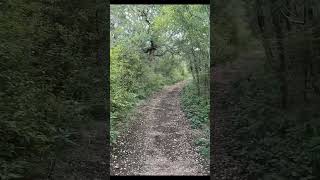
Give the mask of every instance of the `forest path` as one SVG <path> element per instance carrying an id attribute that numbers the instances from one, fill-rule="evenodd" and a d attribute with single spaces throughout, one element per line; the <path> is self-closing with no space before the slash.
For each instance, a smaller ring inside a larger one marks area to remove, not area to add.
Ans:
<path id="1" fill-rule="evenodd" d="M 231 95 L 232 85 L 236 82 L 249 76 L 256 71 L 256 68 L 262 66 L 264 61 L 260 60 L 264 57 L 263 51 L 255 51 L 239 56 L 235 61 L 225 64 L 218 65 L 214 67 L 211 76 L 213 76 L 213 98 L 211 98 L 211 104 L 213 104 L 213 109 L 211 117 L 213 117 L 211 124 L 211 145 L 212 143 L 211 153 L 213 156 L 213 161 L 211 164 L 211 179 L 221 180 L 225 179 L 230 180 L 239 180 L 246 179 L 240 167 L 243 166 L 243 162 L 238 162 L 232 158 L 232 156 L 227 153 L 229 148 L 234 148 L 234 144 L 232 144 L 231 132 L 232 120 L 234 112 L 239 110 L 232 107 L 234 100 Z"/>
<path id="2" fill-rule="evenodd" d="M 179 95 L 186 82 L 180 82 L 167 87 L 151 96 L 145 103 L 137 108 L 138 115 L 136 120 L 132 122 L 128 131 L 123 136 L 119 137 L 115 147 L 112 148 L 111 167 L 111 175 L 208 175 L 201 162 L 202 161 L 193 144 L 194 133 L 180 106 L 180 99 Z"/>

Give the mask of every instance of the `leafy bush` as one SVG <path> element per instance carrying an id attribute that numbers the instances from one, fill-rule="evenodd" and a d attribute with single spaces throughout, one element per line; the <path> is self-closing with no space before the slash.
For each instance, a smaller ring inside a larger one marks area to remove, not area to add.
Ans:
<path id="1" fill-rule="evenodd" d="M 319 167 L 319 157 L 318 140 L 320 127 L 319 122 L 320 115 L 317 110 L 317 106 L 305 105 L 296 109 L 292 109 L 284 110 L 280 108 L 279 96 L 280 92 L 279 83 L 271 72 L 260 72 L 251 77 L 250 80 L 244 79 L 234 84 L 234 91 L 231 96 L 235 100 L 235 107 L 241 111 L 234 112 L 232 135 L 234 140 L 235 147 L 229 147 L 230 153 L 240 160 L 248 163 L 244 169 L 248 172 L 251 177 L 266 179 L 273 177 L 280 179 L 298 179 L 303 177 L 306 179 L 313 179 L 318 176 Z"/>
<path id="2" fill-rule="evenodd" d="M 142 53 L 141 55 L 137 49 L 128 49 L 122 44 L 118 44 L 111 48 L 111 68 L 110 81 L 111 89 L 111 142 L 114 143 L 121 130 L 128 123 L 127 116 L 133 109 L 138 101 L 147 98 L 152 93 L 160 89 L 165 85 L 174 83 L 181 80 L 187 76 L 187 72 L 180 70 L 183 66 L 178 63 L 171 65 L 172 60 L 168 61 L 161 59 L 153 64 L 148 64 L 147 59 Z"/>
<path id="3" fill-rule="evenodd" d="M 0 179 L 10 179 L 19 176 L 23 176 L 39 167 L 40 162 L 44 164 L 51 155 L 63 150 L 69 145 L 74 144 L 74 139 L 79 136 L 75 132 L 81 124 L 88 124 L 92 118 L 91 113 L 93 105 L 88 99 L 94 102 L 98 102 L 96 94 L 101 94 L 100 99 L 105 92 L 103 87 L 104 81 L 101 75 L 102 62 L 97 62 L 94 52 L 97 48 L 96 22 L 91 21 L 96 15 L 96 4 L 88 2 L 74 3 L 69 4 L 70 1 L 63 0 L 58 3 L 54 1 L 22 0 L 13 0 L 0 2 L 0 36 L 6 38 L 1 38 L 0 53 L 1 64 L 0 69 L 0 112 Z"/>
<path id="4" fill-rule="evenodd" d="M 209 116 L 208 118 L 209 112 L 209 99 L 206 95 L 200 96 L 197 93 L 196 86 L 193 82 L 189 82 L 184 88 L 181 95 L 181 100 L 183 111 L 186 113 L 187 117 L 191 122 L 192 128 L 196 128 L 201 130 L 203 133 L 195 143 L 199 147 L 199 151 L 201 155 L 202 155 L 207 159 L 209 159 L 210 153 L 210 139 Z"/>
<path id="5" fill-rule="evenodd" d="M 197 92 L 196 87 L 193 82 L 187 85 L 183 90 L 182 95 L 182 104 L 183 108 L 185 111 L 187 116 L 191 121 L 193 127 L 196 128 L 202 128 L 202 126 L 206 126 L 209 122 L 208 118 L 209 110 L 209 99 L 210 98 L 197 95 Z"/>

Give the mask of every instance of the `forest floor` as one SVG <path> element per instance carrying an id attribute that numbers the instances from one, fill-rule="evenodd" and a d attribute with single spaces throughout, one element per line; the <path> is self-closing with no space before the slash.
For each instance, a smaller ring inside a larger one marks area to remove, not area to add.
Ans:
<path id="1" fill-rule="evenodd" d="M 197 153 L 197 149 L 194 144 L 194 140 L 202 133 L 196 130 L 191 128 L 190 122 L 186 118 L 181 109 L 180 102 L 180 93 L 186 82 L 184 81 L 166 87 L 160 91 L 155 93 L 147 100 L 142 104 L 137 107 L 135 120 L 130 124 L 127 132 L 120 136 L 115 144 L 112 148 L 111 165 L 111 175 L 209 175 L 209 165 L 205 165 L 204 161 L 201 156 Z"/>
<path id="2" fill-rule="evenodd" d="M 245 55 L 241 55 L 235 60 L 228 63 L 215 66 L 212 73 L 213 79 L 213 97 L 214 101 L 210 104 L 213 104 L 213 119 L 211 125 L 211 146 L 212 144 L 211 152 L 212 156 L 211 171 L 211 175 L 212 179 L 222 180 L 226 179 L 231 180 L 238 180 L 243 179 L 244 175 L 240 167 L 243 166 L 243 162 L 238 162 L 232 158 L 232 156 L 228 154 L 228 149 L 233 147 L 231 136 L 233 132 L 230 132 L 232 124 L 231 124 L 233 116 L 232 116 L 235 111 L 239 111 L 239 109 L 235 109 L 232 105 L 234 100 L 231 95 L 233 84 L 245 78 L 247 78 L 255 72 L 257 67 L 261 67 L 263 62 L 261 59 L 264 55 L 262 51 L 255 51 Z"/>
<path id="3" fill-rule="evenodd" d="M 109 154 L 108 156 L 106 137 L 106 129 L 107 129 L 105 121 L 99 120 L 101 121 L 93 121 L 88 125 L 84 125 L 81 129 L 81 136 L 76 142 L 78 145 L 75 147 L 66 148 L 60 153 L 58 158 L 56 158 L 55 162 L 51 164 L 52 166 L 45 170 L 47 177 L 37 178 L 33 177 L 29 179 L 39 179 L 62 180 L 86 180 L 90 179 L 95 180 L 99 180 L 108 179 L 109 175 L 108 170 L 109 166 L 108 162 Z"/>

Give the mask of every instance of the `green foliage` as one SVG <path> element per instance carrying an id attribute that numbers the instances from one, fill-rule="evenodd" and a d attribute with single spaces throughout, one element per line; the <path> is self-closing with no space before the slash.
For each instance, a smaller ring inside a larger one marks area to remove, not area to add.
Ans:
<path id="1" fill-rule="evenodd" d="M 226 100 L 225 104 L 234 111 L 232 115 L 232 129 L 230 130 L 233 141 L 226 149 L 235 158 L 241 162 L 243 174 L 248 174 L 250 179 L 320 179 L 319 152 L 319 102 L 316 97 L 317 85 L 317 78 L 316 71 L 312 68 L 317 66 L 317 61 L 313 55 L 318 46 L 309 43 L 317 37 L 316 32 L 317 27 L 314 22 L 316 15 L 305 17 L 305 24 L 297 24 L 290 21 L 285 21 L 287 17 L 281 17 L 274 10 L 277 5 L 276 1 L 228 0 L 226 1 L 219 1 L 215 3 L 214 40 L 215 62 L 219 63 L 235 59 L 237 52 L 250 49 L 254 45 L 258 45 L 256 40 L 251 39 L 255 36 L 261 39 L 265 50 L 267 66 L 262 70 L 256 69 L 254 74 L 235 83 L 233 87 L 233 91 Z M 296 1 L 289 1 L 281 7 L 279 11 L 293 7 L 298 7 Z M 302 12 L 308 12 L 312 14 L 319 4 L 313 3 L 309 8 L 302 8 Z M 250 23 L 253 36 L 250 35 L 246 21 Z M 304 1 L 306 5 L 312 1 Z M 258 56 L 256 60 L 262 60 Z M 244 16 L 244 9 L 247 16 Z"/>
<path id="2" fill-rule="evenodd" d="M 210 139 L 209 116 L 209 98 L 207 95 L 201 96 L 200 97 L 197 93 L 196 86 L 193 82 L 189 82 L 184 88 L 181 95 L 181 99 L 183 111 L 186 113 L 187 117 L 191 122 L 192 127 L 201 130 L 202 134 L 197 140 L 195 144 L 199 147 L 199 151 L 201 155 L 202 155 L 208 160 L 210 156 Z"/>
<path id="3" fill-rule="evenodd" d="M 33 165 L 41 161 L 45 161 L 52 155 L 71 145 L 76 145 L 73 141 L 78 136 L 75 132 L 80 124 L 87 123 L 92 119 L 93 102 L 98 102 L 96 95 L 103 97 L 104 92 L 101 71 L 102 66 L 100 62 L 96 63 L 96 54 L 91 53 L 97 51 L 97 39 L 96 24 L 92 21 L 96 16 L 96 4 L 82 1 L 65 1 L 14 0 L 0 2 L 0 34 L 1 38 L 0 43 L 0 79 L 1 83 L 0 90 L 0 175 L 1 179 L 9 179 L 24 175 L 32 170 Z"/>
<path id="4" fill-rule="evenodd" d="M 138 101 L 146 98 L 152 93 L 160 89 L 165 85 L 172 84 L 190 77 L 190 73 L 196 74 L 195 69 L 190 69 L 190 65 L 198 67 L 197 78 L 203 74 L 207 74 L 209 62 L 208 47 L 209 42 L 208 35 L 208 12 L 205 6 L 159 6 L 139 5 L 135 6 L 119 5 L 113 5 L 111 9 L 111 93 L 111 142 L 115 142 L 117 136 L 124 128 L 129 121 L 128 115 L 133 109 Z M 190 43 L 192 43 L 192 48 L 197 50 L 191 60 Z M 208 87 L 207 79 L 200 79 L 204 86 Z M 188 9 L 188 12 L 181 18 L 179 13 Z M 197 59 L 206 59 L 201 62 Z M 195 23 L 185 23 L 191 21 Z"/>
<path id="5" fill-rule="evenodd" d="M 240 51 L 247 50 L 256 44 L 256 40 L 252 38 L 252 35 L 250 30 L 245 16 L 244 5 L 242 1 L 236 0 L 228 0 L 226 1 L 218 1 L 214 2 L 214 15 L 213 28 L 213 32 L 214 30 L 212 41 L 213 45 L 214 61 L 216 63 L 224 63 L 235 60 L 238 56 Z"/>
<path id="6" fill-rule="evenodd" d="M 188 77 L 189 75 L 186 65 L 184 61 L 178 61 L 181 59 L 173 60 L 172 58 L 168 58 L 160 61 L 155 66 L 155 72 L 162 74 L 160 75 L 167 78 L 163 80 L 166 81 L 163 83 L 167 84 L 171 84 L 182 80 Z"/>
<path id="7" fill-rule="evenodd" d="M 205 160 L 209 160 L 210 158 L 210 137 L 203 137 L 205 138 L 200 138 L 196 141 L 195 145 L 199 147 L 199 151 L 200 155 L 201 155 L 207 159 Z M 204 133 L 206 134 L 210 134 L 209 129 L 208 127 L 207 131 L 209 131 Z"/>
<path id="8" fill-rule="evenodd" d="M 184 109 L 186 112 L 187 117 L 191 120 L 192 126 L 195 128 L 202 128 L 202 126 L 207 125 L 208 125 L 209 121 L 208 119 L 209 109 L 209 98 L 205 96 L 198 96 L 195 84 L 192 82 L 187 85 L 184 89 L 182 95 L 182 105 Z"/>
<path id="9" fill-rule="evenodd" d="M 285 111 L 281 110 L 279 100 L 279 83 L 272 73 L 266 71 L 258 73 L 251 77 L 249 82 L 247 78 L 234 84 L 234 91 L 231 97 L 236 100 L 234 104 L 240 110 L 233 114 L 234 118 L 233 122 L 234 126 L 233 133 L 235 147 L 230 147 L 231 151 L 230 153 L 240 160 L 248 162 L 248 166 L 246 170 L 252 177 L 266 179 L 274 178 L 283 179 L 298 179 L 303 177 L 306 179 L 312 179 L 318 176 L 319 167 L 319 132 L 320 128 L 319 123 L 319 119 L 320 115 L 317 110 L 317 106 L 310 105 L 292 109 Z"/>
<path id="10" fill-rule="evenodd" d="M 115 142 L 116 138 L 119 133 L 120 126 L 125 126 L 128 113 L 130 112 L 138 101 L 144 99 L 150 95 L 151 93 L 160 89 L 165 85 L 174 83 L 185 78 L 187 72 L 177 69 L 181 68 L 179 64 L 176 66 L 168 66 L 168 63 L 172 63 L 165 60 L 157 62 L 161 65 L 155 64 L 151 66 L 147 64 L 141 55 L 137 55 L 136 52 L 122 50 L 118 50 L 121 45 L 119 45 L 111 49 L 111 120 L 111 141 Z M 158 66 L 161 68 L 156 69 Z"/>

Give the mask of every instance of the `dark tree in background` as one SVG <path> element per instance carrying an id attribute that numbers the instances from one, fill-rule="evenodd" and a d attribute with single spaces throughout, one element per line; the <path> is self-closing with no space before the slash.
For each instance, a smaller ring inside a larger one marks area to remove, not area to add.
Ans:
<path id="1" fill-rule="evenodd" d="M 270 63 L 278 75 L 281 82 L 282 101 L 281 102 L 283 108 L 287 107 L 289 103 L 295 102 L 295 103 L 303 101 L 306 102 L 314 97 L 314 95 L 319 95 L 319 73 L 317 68 L 319 67 L 319 45 L 319 23 L 320 16 L 319 12 L 320 8 L 320 2 L 311 0 L 303 1 L 287 1 L 283 0 L 273 1 L 256 0 L 257 10 L 257 18 L 267 56 Z"/>
<path id="2" fill-rule="evenodd" d="M 223 135 L 230 137 L 225 149 L 226 153 L 239 162 L 236 168 L 240 170 L 236 179 L 319 179 L 320 158 L 320 96 L 319 92 L 320 84 L 320 63 L 319 59 L 320 45 L 320 1 L 314 0 L 254 0 L 230 1 L 226 2 L 216 0 L 216 14 L 212 15 L 216 18 L 213 38 L 213 58 L 218 66 L 213 68 L 213 72 L 224 62 L 229 61 L 231 65 L 239 59 L 248 65 L 257 64 L 254 70 L 245 78 L 240 78 L 234 82 L 232 92 L 226 97 L 229 117 L 219 121 L 220 125 L 232 121 Z M 243 36 L 239 32 L 251 31 L 250 38 L 246 38 L 248 43 L 256 41 L 262 46 L 250 46 L 248 51 L 241 50 L 237 44 Z M 242 56 L 226 56 L 227 52 L 237 51 L 232 48 L 237 48 Z M 238 37 L 238 41 L 232 41 L 229 45 L 225 42 L 232 37 Z M 238 67 L 230 70 L 235 71 L 249 71 L 243 67 Z M 217 102 L 219 98 L 214 97 L 213 101 Z M 213 87 L 220 87 L 213 82 Z M 259 56 L 253 53 L 259 51 Z M 242 22 L 248 25 L 244 27 Z M 232 36 L 232 34 L 238 34 L 238 36 Z M 212 118 L 213 124 L 216 118 Z M 245 12 L 240 15 L 241 10 Z"/>
<path id="3" fill-rule="evenodd" d="M 290 121 L 286 122 L 296 127 L 295 138 L 301 138 L 302 144 L 297 146 L 303 148 L 297 151 L 311 159 L 305 160 L 305 168 L 313 171 L 308 176 L 305 174 L 309 179 L 316 179 L 320 177 L 319 173 L 319 143 L 320 145 L 319 136 L 319 116 L 318 112 L 320 108 L 319 104 L 320 90 L 320 45 L 320 26 L 319 22 L 320 18 L 320 2 L 315 0 L 297 0 L 293 1 L 285 0 L 268 1 L 260 0 L 256 0 L 256 15 L 269 66 L 278 77 L 281 94 L 281 108 L 288 109 L 287 117 L 292 116 L 294 109 L 300 108 L 298 121 Z M 302 171 L 294 175 L 298 177 L 303 175 Z M 298 157 L 292 157 L 298 163 Z M 284 129 L 290 129 L 289 127 Z"/>

